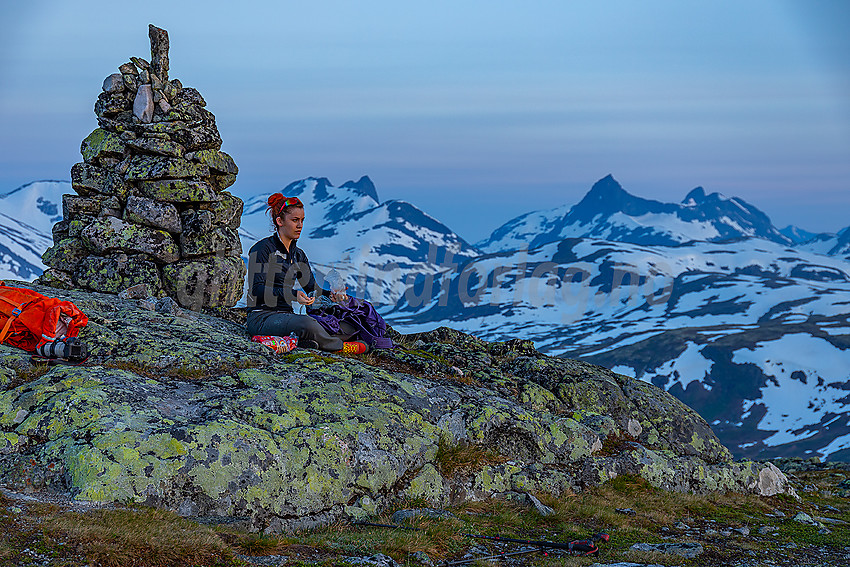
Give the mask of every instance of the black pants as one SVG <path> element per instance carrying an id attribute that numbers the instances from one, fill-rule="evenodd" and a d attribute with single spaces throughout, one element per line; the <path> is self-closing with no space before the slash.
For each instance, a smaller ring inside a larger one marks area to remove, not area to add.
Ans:
<path id="1" fill-rule="evenodd" d="M 321 350 L 330 351 L 336 351 L 342 349 L 344 341 L 356 334 L 357 330 L 345 321 L 340 322 L 341 334 L 331 335 L 313 318 L 308 315 L 302 315 L 286 312 L 266 310 L 261 310 L 247 313 L 247 331 L 251 336 L 262 335 L 289 336 L 293 332 L 299 339 L 315 341 Z"/>

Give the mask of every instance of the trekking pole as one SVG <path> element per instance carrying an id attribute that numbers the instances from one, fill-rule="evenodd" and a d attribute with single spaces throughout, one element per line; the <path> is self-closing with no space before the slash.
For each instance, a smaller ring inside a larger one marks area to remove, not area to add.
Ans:
<path id="1" fill-rule="evenodd" d="M 401 526 L 399 525 L 386 524 L 376 523 L 361 521 L 350 521 L 351 525 L 356 526 L 379 527 L 391 528 L 404 530 L 417 531 L 422 531 L 422 528 Z"/>
<path id="2" fill-rule="evenodd" d="M 540 551 L 544 551 L 540 548 L 532 548 L 534 549 L 529 549 L 511 552 L 506 552 L 488 556 L 477 557 L 443 563 L 441 567 L 452 567 L 472 563 L 476 561 L 489 561 L 489 560 L 518 555 L 534 553 Z"/>

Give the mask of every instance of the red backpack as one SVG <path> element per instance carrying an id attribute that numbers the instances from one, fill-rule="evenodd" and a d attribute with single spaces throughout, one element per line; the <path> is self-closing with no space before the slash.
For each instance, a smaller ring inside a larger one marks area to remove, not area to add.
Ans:
<path id="1" fill-rule="evenodd" d="M 88 322 L 87 316 L 70 301 L 46 297 L 32 290 L 6 286 L 5 282 L 0 281 L 0 344 L 5 343 L 32 352 L 50 342 L 76 337 L 80 331 Z"/>

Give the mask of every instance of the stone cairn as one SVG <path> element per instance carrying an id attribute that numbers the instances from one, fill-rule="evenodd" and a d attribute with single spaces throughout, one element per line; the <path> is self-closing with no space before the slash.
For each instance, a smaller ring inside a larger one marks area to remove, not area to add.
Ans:
<path id="1" fill-rule="evenodd" d="M 71 168 L 72 187 L 77 194 L 63 195 L 63 220 L 53 226 L 54 245 L 42 256 L 47 269 L 38 282 L 56 287 L 79 288 L 115 294 L 144 283 L 150 295 L 174 298 L 181 306 L 196 310 L 209 307 L 231 307 L 240 299 L 246 272 L 238 233 L 243 207 L 242 201 L 225 190 L 235 182 L 238 168 L 231 157 L 220 150 L 222 143 L 213 114 L 204 108 L 206 104 L 198 90 L 182 86 L 178 79 L 169 79 L 168 36 L 166 31 L 150 24 L 151 62 L 134 57 L 106 79 L 94 107 L 99 126 L 81 144 L 82 161 Z"/>

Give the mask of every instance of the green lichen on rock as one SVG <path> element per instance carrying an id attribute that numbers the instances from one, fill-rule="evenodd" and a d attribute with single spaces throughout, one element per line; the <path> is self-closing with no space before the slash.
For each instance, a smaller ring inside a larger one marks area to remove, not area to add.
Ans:
<path id="1" fill-rule="evenodd" d="M 89 255 L 92 250 L 88 249 L 80 238 L 66 238 L 57 242 L 42 255 L 42 262 L 47 266 L 70 272 L 74 270 L 81 260 Z"/>
<path id="2" fill-rule="evenodd" d="M 227 227 L 220 227 L 207 232 L 202 232 L 190 234 L 184 233 L 180 235 L 180 249 L 183 257 L 187 258 L 199 256 L 205 256 L 223 252 L 235 252 L 235 256 L 241 253 L 241 244 L 237 230 Z"/>
<path id="3" fill-rule="evenodd" d="M 146 155 L 139 155 L 133 157 L 126 172 L 125 177 L 128 181 L 187 178 L 203 178 L 209 175 L 209 169 L 205 164 L 194 163 L 184 159 Z"/>
<path id="4" fill-rule="evenodd" d="M 81 229 L 80 235 L 86 246 L 92 250 L 102 253 L 113 252 L 138 253 L 147 254 L 159 262 L 166 263 L 177 261 L 180 257 L 178 245 L 168 232 L 124 221 L 115 217 L 100 217 L 94 219 Z"/>
<path id="5" fill-rule="evenodd" d="M 448 329 L 401 339 L 403 344 L 417 343 L 416 349 L 401 348 L 363 359 L 299 349 L 283 357 L 250 340 L 241 326 L 204 314 L 181 310 L 167 314 L 144 310 L 135 302 L 100 293 L 42 290 L 73 301 L 90 317 L 80 336 L 92 352 L 86 365 L 53 367 L 41 375 L 28 375 L 26 358 L 11 359 L 0 400 L 0 478 L 7 485 L 65 492 L 78 500 L 138 502 L 168 508 L 189 516 L 248 517 L 253 529 L 274 532 L 329 523 L 344 516 L 365 517 L 411 499 L 436 505 L 525 492 L 559 493 L 591 486 L 624 473 L 640 475 L 657 486 L 688 491 L 736 490 L 769 494 L 787 491 L 787 482 L 779 472 L 755 463 L 710 462 L 694 452 L 710 453 L 714 437 L 697 427 L 677 435 L 634 396 L 653 396 L 663 411 L 679 411 L 664 392 L 622 383 L 605 369 L 547 358 L 526 344 L 490 345 Z M 443 438 L 496 457 L 444 477 L 436 457 Z M 640 439 L 624 444 L 617 452 L 601 451 L 604 437 L 622 437 L 635 424 L 662 432 L 655 447 L 645 446 Z M 466 383 L 444 371 L 453 365 L 465 375 L 475 373 L 480 382 Z M 573 407 L 577 400 L 593 400 L 590 410 Z M 15 355 L 6 346 L 0 349 L 4 361 Z"/>
<path id="6" fill-rule="evenodd" d="M 238 168 L 232 157 L 226 153 L 218 150 L 210 149 L 204 149 L 192 153 L 188 158 L 208 166 L 211 172 L 219 174 L 238 174 Z"/>
<path id="7" fill-rule="evenodd" d="M 167 139 L 163 139 L 148 137 L 129 139 L 126 143 L 128 147 L 145 152 L 156 154 L 169 157 L 183 157 L 185 150 L 180 144 Z"/>
<path id="8" fill-rule="evenodd" d="M 101 157 L 114 157 L 120 159 L 123 155 L 126 146 L 119 136 L 102 128 L 96 128 L 81 144 L 81 153 L 85 162 L 89 163 Z"/>
<path id="9" fill-rule="evenodd" d="M 162 288 L 162 284 L 157 265 L 150 257 L 143 255 L 112 254 L 104 257 L 94 256 L 87 256 L 79 260 L 73 267 L 73 280 L 77 286 L 87 289 L 116 294 L 130 287 L 141 284 L 146 285 L 150 293 L 157 295 Z"/>
<path id="10" fill-rule="evenodd" d="M 203 306 L 214 307 L 231 307 L 237 303 L 242 295 L 245 275 L 247 270 L 240 256 L 213 256 L 201 259 L 181 261 L 164 266 L 162 270 L 164 286 L 170 296 L 175 298 L 184 307 L 194 310 L 200 310 Z"/>
<path id="11" fill-rule="evenodd" d="M 178 203 L 209 202 L 219 201 L 218 191 L 205 182 L 182 179 L 166 179 L 151 181 L 146 180 L 138 183 L 139 192 L 144 196 L 157 200 Z"/>
<path id="12" fill-rule="evenodd" d="M 87 195 L 93 193 L 102 193 L 105 189 L 109 172 L 105 169 L 95 165 L 86 163 L 77 163 L 72 166 L 71 171 L 71 178 L 72 186 L 80 195 Z"/>

